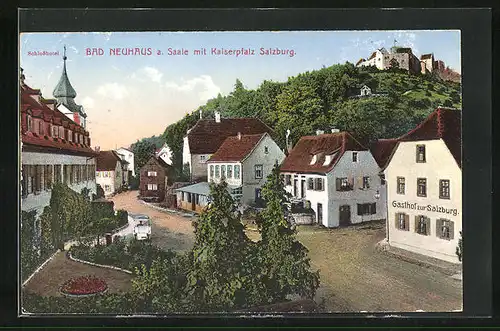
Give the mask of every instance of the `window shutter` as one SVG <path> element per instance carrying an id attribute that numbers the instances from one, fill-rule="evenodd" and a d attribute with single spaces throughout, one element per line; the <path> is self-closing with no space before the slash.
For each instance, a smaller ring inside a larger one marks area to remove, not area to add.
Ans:
<path id="1" fill-rule="evenodd" d="M 442 237 L 441 234 L 441 225 L 442 221 L 441 219 L 437 219 L 436 222 L 436 236 L 440 238 Z"/>
<path id="2" fill-rule="evenodd" d="M 426 225 L 426 235 L 430 235 L 430 232 L 431 222 L 430 218 L 426 217 L 425 219 Z"/>
<path id="3" fill-rule="evenodd" d="M 416 160 L 415 158 L 416 162 L 419 162 L 419 147 L 417 144 L 416 149 Z"/>
<path id="4" fill-rule="evenodd" d="M 340 178 L 336 178 L 336 190 L 339 191 L 341 186 L 341 182 Z"/>
<path id="5" fill-rule="evenodd" d="M 405 214 L 405 230 L 408 231 L 409 231 L 410 227 L 409 226 L 409 215 L 407 214 Z"/>
<path id="6" fill-rule="evenodd" d="M 418 232 L 419 226 L 418 219 L 419 221 L 419 216 L 415 216 L 414 219 L 414 231 L 417 232 Z"/>
<path id="7" fill-rule="evenodd" d="M 398 213 L 395 213 L 395 228 L 398 229 L 399 229 L 398 217 Z"/>
<path id="8" fill-rule="evenodd" d="M 371 212 L 371 214 L 375 214 L 377 213 L 376 208 L 376 203 L 372 203 L 371 209 L 372 207 Z"/>
<path id="9" fill-rule="evenodd" d="M 449 221 L 450 227 L 449 231 L 450 235 L 450 240 L 453 240 L 454 238 L 454 223 L 453 221 Z"/>

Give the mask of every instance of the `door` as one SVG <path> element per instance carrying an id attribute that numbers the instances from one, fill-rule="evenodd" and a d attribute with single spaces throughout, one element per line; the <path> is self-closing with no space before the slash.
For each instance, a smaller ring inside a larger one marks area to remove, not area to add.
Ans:
<path id="1" fill-rule="evenodd" d="M 262 204 L 261 190 L 260 188 L 256 188 L 255 191 L 255 201 L 256 205 L 260 207 Z"/>
<path id="2" fill-rule="evenodd" d="M 294 183 L 293 192 L 294 197 L 297 197 L 298 193 L 298 189 L 297 184 L 298 186 L 298 180 L 296 179 L 294 179 Z"/>
<path id="3" fill-rule="evenodd" d="M 342 226 L 346 226 L 351 224 L 351 222 L 350 217 L 351 219 L 350 205 L 343 205 L 339 207 L 339 225 Z"/>
<path id="4" fill-rule="evenodd" d="M 323 208 L 321 203 L 318 203 L 317 206 L 317 222 L 318 224 L 322 224 L 323 216 Z"/>
<path id="5" fill-rule="evenodd" d="M 306 192 L 305 186 L 306 184 L 305 179 L 301 181 L 301 198 L 305 198 Z"/>

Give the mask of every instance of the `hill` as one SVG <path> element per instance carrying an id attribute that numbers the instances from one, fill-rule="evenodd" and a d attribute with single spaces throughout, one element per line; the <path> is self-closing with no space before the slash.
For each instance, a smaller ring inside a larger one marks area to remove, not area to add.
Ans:
<path id="1" fill-rule="evenodd" d="M 412 129 L 438 106 L 461 108 L 460 83 L 443 80 L 436 75 L 411 75 L 402 70 L 392 69 L 381 71 L 372 67 L 355 67 L 352 63 L 339 64 L 291 77 L 285 82 L 264 81 L 256 90 L 247 90 L 237 78 L 233 92 L 226 96 L 219 95 L 177 122 L 168 126 L 161 138 L 172 148 L 174 165 L 180 174 L 182 170 L 182 150 L 183 138 L 189 128 L 195 124 L 201 110 L 203 118 L 212 117 L 215 111 L 220 111 L 223 117 L 258 117 L 275 130 L 277 143 L 284 148 L 286 130 L 290 129 L 292 142 L 296 143 L 300 136 L 314 134 L 317 129 L 328 131 L 333 128 L 349 131 L 361 141 L 366 144 L 375 139 L 397 137 Z M 362 98 L 354 98 L 362 85 L 368 85 L 375 93 L 384 92 L 385 96 Z"/>

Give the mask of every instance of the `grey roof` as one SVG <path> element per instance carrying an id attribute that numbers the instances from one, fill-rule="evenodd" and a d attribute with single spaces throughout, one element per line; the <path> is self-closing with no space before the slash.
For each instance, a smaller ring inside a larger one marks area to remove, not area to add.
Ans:
<path id="1" fill-rule="evenodd" d="M 66 68 L 66 60 L 64 60 L 63 69 L 63 71 L 58 83 L 54 89 L 53 94 L 54 97 L 59 98 L 63 97 L 70 98 L 75 98 L 77 94 L 76 93 L 76 92 L 72 86 L 67 75 Z"/>
<path id="2" fill-rule="evenodd" d="M 210 184 L 207 182 L 202 182 L 187 186 L 180 187 L 182 188 L 175 189 L 175 191 L 178 191 L 208 196 L 210 195 Z M 227 188 L 228 192 L 232 193 L 231 192 L 233 188 L 234 189 L 239 187 L 241 186 L 234 186 L 228 185 Z"/>

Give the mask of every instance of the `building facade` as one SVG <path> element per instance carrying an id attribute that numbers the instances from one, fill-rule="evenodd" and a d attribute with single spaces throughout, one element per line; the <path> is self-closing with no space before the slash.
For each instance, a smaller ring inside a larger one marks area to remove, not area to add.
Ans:
<path id="1" fill-rule="evenodd" d="M 114 194 L 123 187 L 125 182 L 124 179 L 123 164 L 121 159 L 116 152 L 111 150 L 109 151 L 100 151 L 97 158 L 96 177 L 97 184 L 101 186 L 104 191 L 105 196 L 109 196 Z"/>
<path id="2" fill-rule="evenodd" d="M 38 217 L 42 212 L 45 206 L 49 206 L 52 185 L 56 183 L 63 183 L 80 194 L 83 189 L 89 190 L 89 197 L 96 192 L 95 170 L 97 154 L 90 147 L 91 142 L 89 132 L 82 126 L 66 116 L 59 110 L 56 100 L 43 99 L 40 90 L 29 87 L 25 82 L 25 78 L 21 68 L 20 87 L 21 156 L 21 211 L 35 211 Z M 63 77 L 66 72 L 64 60 Z"/>
<path id="3" fill-rule="evenodd" d="M 387 240 L 389 245 L 421 254 L 451 262 L 458 263 L 458 258 L 455 252 L 458 245 L 459 233 L 462 229 L 461 132 L 461 110 L 438 108 L 422 123 L 407 134 L 397 139 L 397 143 L 385 167 L 384 172 L 387 183 L 388 210 L 387 229 Z"/>
<path id="4" fill-rule="evenodd" d="M 130 150 L 124 147 L 122 147 L 115 150 L 115 152 L 119 155 L 122 160 L 127 162 L 127 166 L 126 168 L 128 181 L 130 181 L 130 177 L 135 177 L 135 172 L 134 153 Z"/>
<path id="5" fill-rule="evenodd" d="M 240 134 L 233 137 L 228 137 L 217 151 L 208 161 L 208 172 L 207 176 L 209 182 L 220 183 L 221 180 L 225 180 L 232 189 L 235 196 L 240 191 L 239 202 L 244 205 L 251 205 L 262 206 L 261 190 L 274 166 L 281 163 L 285 157 L 284 153 L 274 141 L 268 133 L 263 134 L 247 135 Z"/>
<path id="6" fill-rule="evenodd" d="M 153 156 L 148 161 L 140 170 L 140 181 L 139 190 L 141 199 L 150 201 L 161 202 L 165 199 L 166 188 L 168 187 L 168 177 L 170 172 L 171 166 L 167 164 L 161 159 Z"/>
<path id="7" fill-rule="evenodd" d="M 219 148 L 227 137 L 236 136 L 238 132 L 244 135 L 249 134 L 272 133 L 272 130 L 260 120 L 256 118 L 221 118 L 220 113 L 216 112 L 214 119 L 201 119 L 189 130 L 184 138 L 183 149 L 183 164 L 189 169 L 191 181 L 207 181 L 207 161 Z"/>
<path id="8" fill-rule="evenodd" d="M 380 70 L 385 70 L 396 66 L 400 68 L 408 71 L 412 73 L 416 73 L 421 72 L 421 62 L 412 52 L 411 48 L 399 47 L 392 47 L 389 53 L 385 48 L 378 49 L 374 52 L 371 55 L 368 59 L 360 59 L 355 65 L 359 67 L 366 66 L 374 66 Z"/>
<path id="9" fill-rule="evenodd" d="M 280 171 L 284 181 L 286 191 L 292 195 L 292 202 L 299 201 L 313 210 L 315 214 L 316 223 L 329 227 L 336 227 L 368 221 L 384 219 L 386 215 L 385 210 L 386 197 L 383 188 L 384 182 L 379 175 L 380 169 L 370 151 L 356 140 L 347 132 L 340 132 L 329 134 L 319 134 L 315 136 L 305 136 L 300 139 L 286 158 L 281 166 Z"/>

